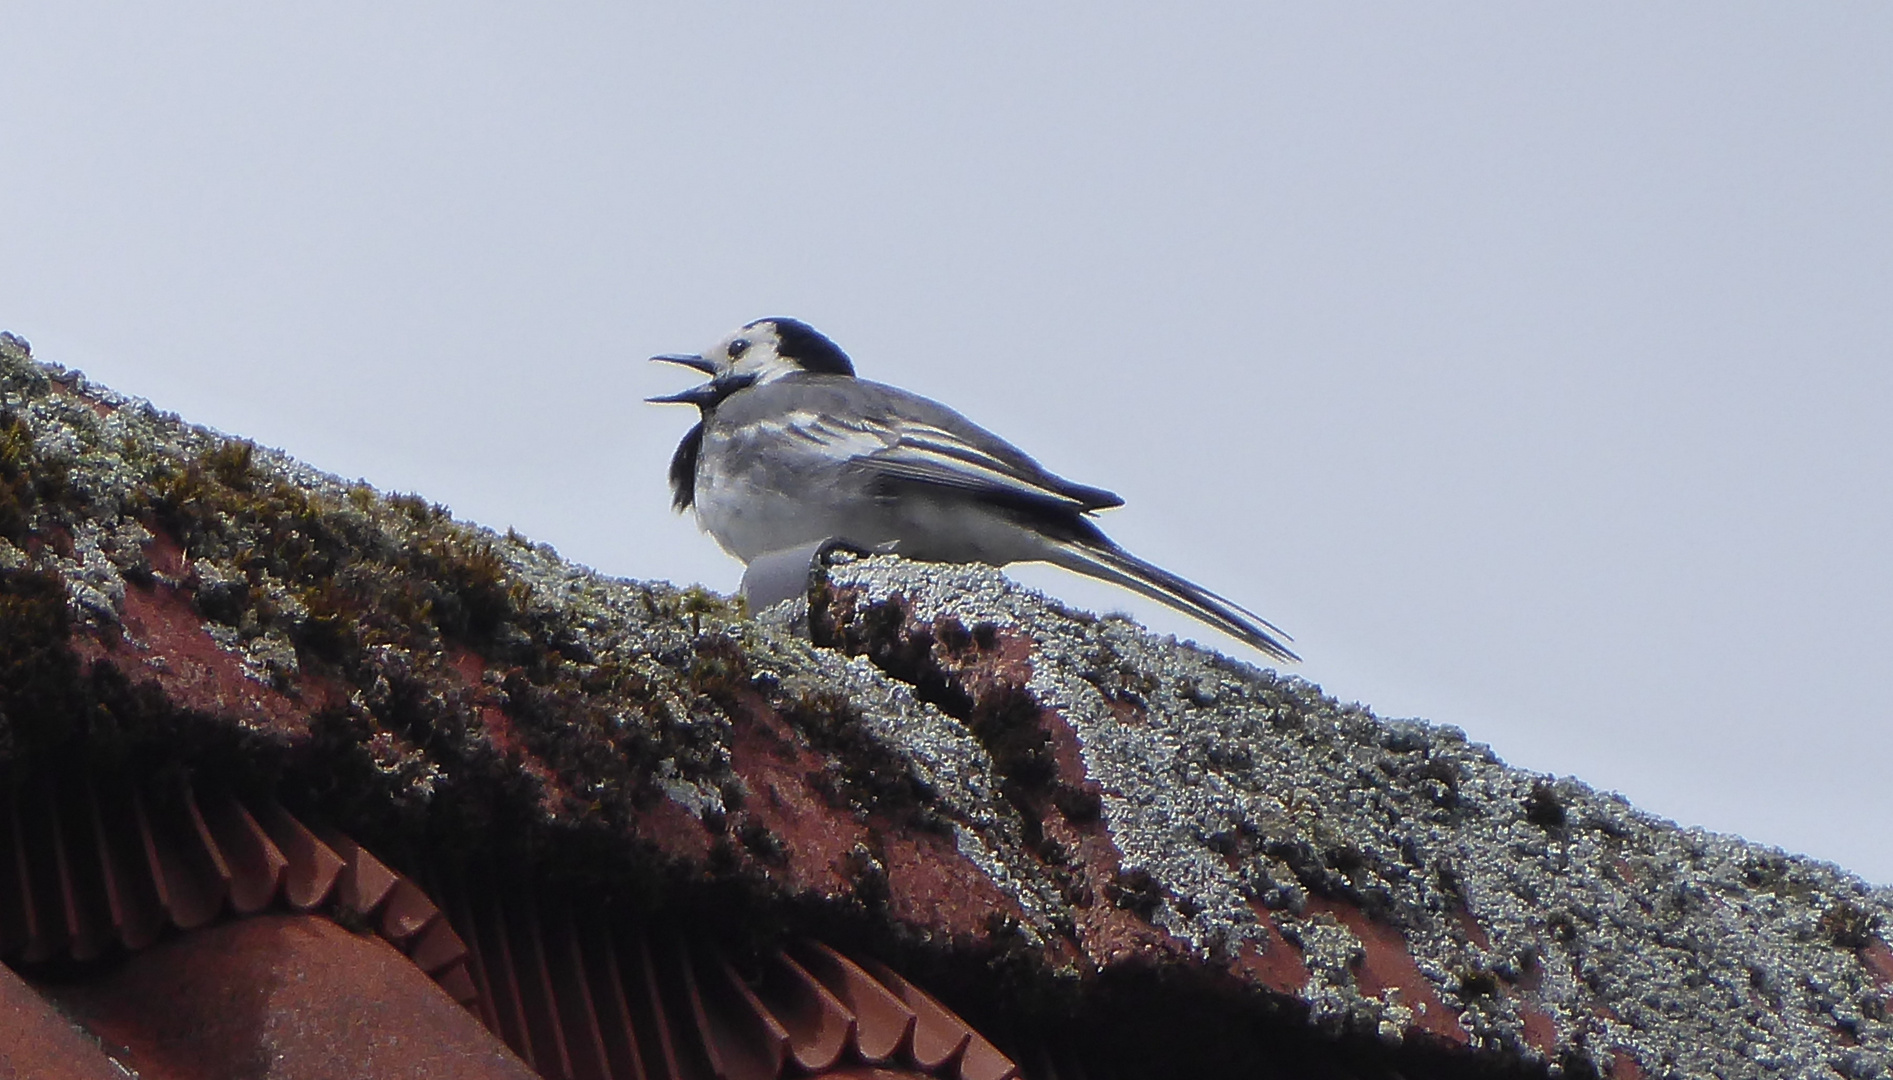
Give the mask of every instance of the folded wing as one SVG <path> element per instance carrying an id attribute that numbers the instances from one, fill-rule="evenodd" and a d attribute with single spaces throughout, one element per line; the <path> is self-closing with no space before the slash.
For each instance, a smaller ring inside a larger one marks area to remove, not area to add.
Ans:
<path id="1" fill-rule="evenodd" d="M 1020 509 L 1064 515 L 1076 515 L 1121 505 L 1124 501 L 1113 493 L 1067 481 L 1048 472 L 1023 455 L 1002 453 L 963 433 L 921 421 L 901 420 L 896 425 L 892 444 L 856 462 L 886 486 L 917 485 L 949 490 L 979 501 Z"/>
<path id="2" fill-rule="evenodd" d="M 795 412 L 786 419 L 787 432 L 803 442 L 808 451 L 848 460 L 849 467 L 867 475 L 875 487 L 891 498 L 907 489 L 922 488 L 996 506 L 1066 518 L 1121 505 L 1123 500 L 1111 492 L 1067 481 L 1041 468 L 1036 462 L 966 421 L 954 424 L 905 415 L 891 410 L 872 415 L 844 415 L 810 410 Z"/>

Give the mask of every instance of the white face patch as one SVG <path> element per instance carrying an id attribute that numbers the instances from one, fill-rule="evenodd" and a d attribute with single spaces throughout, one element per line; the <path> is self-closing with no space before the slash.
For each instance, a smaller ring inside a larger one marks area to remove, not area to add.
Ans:
<path id="1" fill-rule="evenodd" d="M 775 328 L 766 322 L 735 330 L 703 354 L 719 364 L 719 374 L 754 375 L 754 385 L 765 384 L 802 370 L 800 366 L 780 355 L 780 343 Z M 734 349 L 737 342 L 747 342 L 747 347 Z"/>

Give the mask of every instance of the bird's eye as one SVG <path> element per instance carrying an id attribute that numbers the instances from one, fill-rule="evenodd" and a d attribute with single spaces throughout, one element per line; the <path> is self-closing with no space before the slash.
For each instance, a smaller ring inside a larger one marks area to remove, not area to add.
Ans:
<path id="1" fill-rule="evenodd" d="M 727 352 L 732 361 L 738 360 L 750 348 L 751 342 L 747 339 L 739 338 L 730 342 Z"/>

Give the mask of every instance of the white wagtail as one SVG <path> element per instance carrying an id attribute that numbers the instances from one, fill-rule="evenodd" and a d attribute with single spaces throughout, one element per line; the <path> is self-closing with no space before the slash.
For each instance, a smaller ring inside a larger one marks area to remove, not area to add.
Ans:
<path id="1" fill-rule="evenodd" d="M 1128 553 L 1108 539 L 1091 520 L 1092 512 L 1124 504 L 1109 491 L 1072 483 L 1046 471 L 1026 454 L 937 402 L 888 386 L 856 378 L 847 354 L 825 336 L 794 318 L 769 318 L 749 323 L 700 354 L 665 354 L 651 359 L 695 369 L 711 378 L 695 388 L 649 401 L 697 405 L 702 417 L 675 451 L 669 473 L 675 509 L 693 508 L 701 527 L 745 565 L 758 557 L 830 539 L 919 560 L 1000 565 L 1021 561 L 1044 561 L 1136 591 L 1219 628 L 1280 661 L 1299 659 L 1282 643 L 1288 636 L 1252 612 Z"/>

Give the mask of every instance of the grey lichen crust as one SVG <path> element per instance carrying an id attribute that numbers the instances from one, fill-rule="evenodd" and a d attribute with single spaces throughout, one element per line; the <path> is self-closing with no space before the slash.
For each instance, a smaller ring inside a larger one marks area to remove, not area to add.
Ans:
<path id="1" fill-rule="evenodd" d="M 1833 866 L 1639 813 L 1618 795 L 1508 767 L 1454 727 L 1384 719 L 1324 696 L 1315 686 L 1151 635 L 1125 620 L 1075 615 L 985 568 L 921 565 L 883 557 L 831 568 L 830 583 L 876 601 L 898 597 L 919 621 L 943 617 L 1015 628 L 1035 639 L 1031 691 L 1075 729 L 1089 776 L 1103 786 L 1104 820 L 1127 865 L 1148 871 L 1166 894 L 1152 919 L 1214 958 L 1259 937 L 1254 899 L 1304 951 L 1312 982 L 1303 993 L 1322 1023 L 1394 1036 L 1411 1021 L 1407 1006 L 1358 993 L 1352 973 L 1365 947 L 1344 925 L 1307 904 L 1311 893 L 1344 899 L 1399 928 L 1420 971 L 1478 1045 L 1524 1053 L 1522 1002 L 1552 1014 L 1562 1047 L 1604 1069 L 1615 1051 L 1631 1052 L 1649 1071 L 1684 1076 L 1888 1075 L 1893 1026 L 1884 996 L 1857 954 L 1869 927 L 1893 926 L 1893 890 L 1871 886 Z"/>

